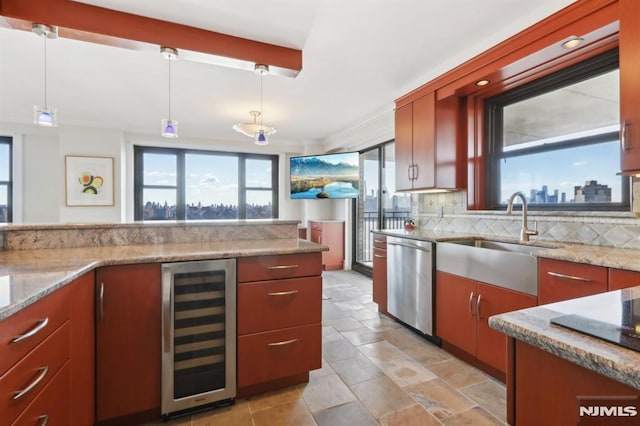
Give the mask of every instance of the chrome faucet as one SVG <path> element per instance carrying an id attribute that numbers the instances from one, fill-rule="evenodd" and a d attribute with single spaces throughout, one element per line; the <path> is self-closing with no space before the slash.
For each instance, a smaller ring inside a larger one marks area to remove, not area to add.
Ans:
<path id="1" fill-rule="evenodd" d="M 513 207 L 513 202 L 516 197 L 520 197 L 522 201 L 522 227 L 520 235 L 520 241 L 529 241 L 529 235 L 538 235 L 537 229 L 531 230 L 528 229 L 527 224 L 527 203 L 525 195 L 519 191 L 512 194 L 509 200 L 507 210 L 507 214 L 511 214 Z M 537 224 L 534 226 L 537 228 Z"/>

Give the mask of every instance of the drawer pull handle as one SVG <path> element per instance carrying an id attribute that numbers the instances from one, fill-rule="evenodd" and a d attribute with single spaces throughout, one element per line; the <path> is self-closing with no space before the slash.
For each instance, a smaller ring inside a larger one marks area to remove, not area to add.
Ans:
<path id="1" fill-rule="evenodd" d="M 381 258 L 386 258 L 386 256 L 384 255 L 374 254 L 374 257 Z"/>
<path id="2" fill-rule="evenodd" d="M 384 243 L 387 241 L 383 239 L 384 240 L 378 239 L 374 239 L 374 243 Z"/>
<path id="3" fill-rule="evenodd" d="M 38 419 L 40 422 L 40 426 L 45 426 L 48 424 L 49 416 L 48 414 L 44 414 L 46 415 L 39 416 Z"/>
<path id="4" fill-rule="evenodd" d="M 298 265 L 279 265 L 275 266 L 270 266 L 266 269 L 271 270 L 280 270 L 293 269 L 298 268 Z"/>
<path id="5" fill-rule="evenodd" d="M 546 273 L 551 276 L 573 280 L 576 281 L 589 282 L 593 281 L 591 279 L 575 276 L 567 275 L 550 271 Z"/>
<path id="6" fill-rule="evenodd" d="M 26 333 L 22 335 L 17 336 L 13 338 L 12 343 L 16 343 L 29 338 L 35 335 L 41 331 L 48 325 L 49 319 L 48 317 L 37 321 L 39 325 L 37 325 L 32 329 Z"/>
<path id="7" fill-rule="evenodd" d="M 296 342 L 299 340 L 296 338 L 293 339 L 284 341 L 268 343 L 267 346 L 272 346 L 270 347 L 278 346 L 282 346 L 291 344 Z"/>
<path id="8" fill-rule="evenodd" d="M 36 387 L 44 378 L 47 374 L 49 369 L 48 365 L 37 370 L 40 371 L 40 375 L 24 389 L 20 391 L 16 391 L 13 397 L 13 400 L 17 400 L 24 396 Z"/>
<path id="9" fill-rule="evenodd" d="M 292 290 L 288 291 L 274 292 L 268 293 L 268 296 L 282 296 L 295 294 L 299 292 L 299 290 Z"/>

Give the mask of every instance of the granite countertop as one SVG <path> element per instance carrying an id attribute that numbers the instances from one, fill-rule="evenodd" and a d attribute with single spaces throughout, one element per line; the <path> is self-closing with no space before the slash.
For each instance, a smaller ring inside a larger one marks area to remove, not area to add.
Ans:
<path id="1" fill-rule="evenodd" d="M 110 246 L 51 249 L 15 250 L 0 251 L 0 320 L 4 319 L 85 273 L 101 266 L 143 263 L 188 261 L 223 258 L 233 258 L 249 256 L 318 252 L 328 250 L 326 246 L 295 238 L 284 239 L 225 241 L 213 242 Z"/>
<path id="2" fill-rule="evenodd" d="M 471 234 L 433 231 L 417 229 L 412 231 L 396 229 L 392 230 L 375 230 L 371 232 L 394 237 L 399 237 L 434 242 L 445 242 L 469 239 L 481 239 L 523 244 L 540 247 L 540 250 L 536 250 L 534 255 L 539 258 L 553 259 L 635 271 L 640 272 L 640 263 L 638 259 L 640 255 L 640 250 L 611 247 L 546 241 L 533 240 L 526 242 L 521 242 L 516 239 L 501 237 L 490 237 Z"/>
<path id="3" fill-rule="evenodd" d="M 490 327 L 517 339 L 600 374 L 640 390 L 640 352 L 629 349 L 550 323 L 552 318 L 574 313 L 600 311 L 609 312 L 619 306 L 621 301 L 640 298 L 640 286 L 631 288 L 520 310 L 498 315 L 489 318 Z"/>

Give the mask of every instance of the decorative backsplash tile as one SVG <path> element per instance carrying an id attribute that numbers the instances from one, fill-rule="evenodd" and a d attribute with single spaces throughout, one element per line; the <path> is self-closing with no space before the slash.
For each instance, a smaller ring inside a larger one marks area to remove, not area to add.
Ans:
<path id="1" fill-rule="evenodd" d="M 532 240 L 589 244 L 594 245 L 640 249 L 640 217 L 640 194 L 640 179 L 634 178 L 634 214 L 622 212 L 603 213 L 595 212 L 544 212 L 528 211 L 528 226 L 531 230 L 537 225 L 538 235 L 530 237 Z M 517 211 L 510 215 L 503 211 L 466 211 L 466 191 L 458 191 L 449 193 L 431 194 L 412 194 L 412 214 L 419 227 L 440 231 L 473 234 L 489 237 L 519 238 L 522 222 L 521 212 Z"/>

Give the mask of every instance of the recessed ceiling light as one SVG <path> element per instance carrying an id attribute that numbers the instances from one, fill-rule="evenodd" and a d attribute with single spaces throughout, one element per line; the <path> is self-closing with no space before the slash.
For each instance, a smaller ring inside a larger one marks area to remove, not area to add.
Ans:
<path id="1" fill-rule="evenodd" d="M 479 87 L 485 86 L 489 84 L 490 84 L 490 80 L 487 79 L 483 79 L 476 82 L 475 85 Z"/>
<path id="2" fill-rule="evenodd" d="M 565 49 L 572 49 L 580 45 L 584 42 L 584 38 L 576 37 L 574 36 L 567 40 L 562 43 L 561 42 L 561 47 Z"/>

